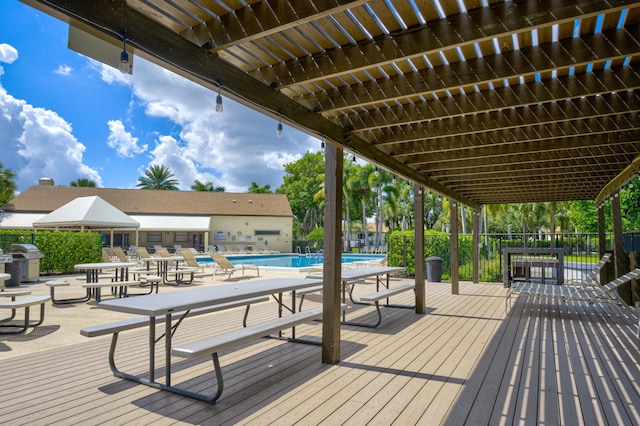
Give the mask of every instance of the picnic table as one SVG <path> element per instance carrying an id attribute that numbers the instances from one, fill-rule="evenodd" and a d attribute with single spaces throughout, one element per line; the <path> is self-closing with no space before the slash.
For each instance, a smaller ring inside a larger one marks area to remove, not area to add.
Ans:
<path id="1" fill-rule="evenodd" d="M 346 269 L 342 269 L 341 273 L 342 289 L 342 302 L 346 303 L 347 290 L 352 303 L 357 304 L 368 304 L 375 303 L 379 316 L 380 314 L 378 303 L 380 299 L 387 298 L 387 305 L 389 306 L 388 296 L 395 292 L 390 292 L 389 281 L 392 274 L 405 272 L 405 267 L 376 266 Z M 353 286 L 359 283 L 363 283 L 368 278 L 372 278 L 375 277 L 376 283 L 376 293 L 364 297 L 368 302 L 356 301 L 353 298 Z M 380 317 L 378 322 L 374 324 L 368 324 L 346 321 L 346 311 L 343 309 L 342 318 L 342 324 L 372 327 L 377 327 L 380 323 Z M 308 274 L 307 278 L 313 278 L 322 279 L 323 274 L 320 272 Z M 412 286 L 403 286 L 402 288 L 398 288 L 398 292 L 412 289 Z M 381 284 L 388 291 L 382 292 L 380 290 Z M 322 289 L 320 285 L 314 289 L 319 291 Z M 386 276 L 386 280 L 381 280 L 381 276 Z"/>
<path id="2" fill-rule="evenodd" d="M 278 316 L 282 317 L 283 293 L 293 292 L 291 311 L 295 314 L 295 291 L 320 284 L 322 280 L 299 278 L 272 278 L 240 283 L 226 284 L 217 286 L 189 289 L 169 293 L 144 295 L 133 298 L 114 299 L 98 303 L 99 308 L 125 313 L 148 317 L 149 367 L 148 378 L 118 371 L 112 363 L 111 367 L 114 375 L 153 387 L 185 395 L 194 396 L 171 385 L 171 363 L 172 335 L 175 331 L 172 327 L 172 315 L 177 312 L 186 312 L 179 322 L 187 316 L 190 311 L 254 298 L 262 296 L 277 295 L 278 305 Z M 164 317 L 165 323 L 165 384 L 155 381 L 155 363 L 156 319 Z M 295 340 L 295 332 L 289 340 Z"/>

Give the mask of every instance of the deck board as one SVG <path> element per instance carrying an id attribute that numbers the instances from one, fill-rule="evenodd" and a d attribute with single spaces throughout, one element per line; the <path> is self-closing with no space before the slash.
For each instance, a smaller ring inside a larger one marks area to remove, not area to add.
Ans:
<path id="1" fill-rule="evenodd" d="M 459 295 L 451 295 L 448 283 L 427 283 L 427 314 L 419 315 L 408 309 L 382 308 L 383 322 L 378 329 L 342 326 L 341 363 L 334 365 L 322 364 L 319 346 L 293 344 L 265 338 L 220 354 L 226 387 L 220 401 L 212 405 L 115 378 L 107 367 L 109 336 L 2 360 L 0 367 L 4 382 L 12 385 L 0 387 L 0 399 L 13 410 L 0 412 L 0 423 L 20 425 L 57 424 L 277 424 L 373 425 L 444 424 L 450 425 L 523 424 L 640 424 L 640 358 L 633 320 L 619 316 L 608 306 L 521 297 L 516 298 L 509 313 L 504 313 L 504 290 L 501 285 L 461 283 Z M 195 317 L 185 321 L 173 338 L 176 344 L 201 337 L 211 326 L 220 331 L 239 327 L 243 312 L 242 308 Z M 173 382 L 200 392 L 213 392 L 213 367 L 209 358 L 196 360 L 174 360 Z M 122 370 L 141 373 L 147 370 L 146 330 L 133 330 L 121 334 L 117 361 Z M 272 301 L 253 306 L 248 322 L 269 318 L 277 314 Z M 349 320 L 376 321 L 373 307 L 354 306 L 348 312 Z M 298 335 L 320 340 L 321 325 L 306 324 L 297 329 Z M 157 346 L 157 377 L 163 379 L 162 342 Z M 393 303 L 412 303 L 411 292 L 393 297 Z M 309 308 L 318 302 L 311 299 L 304 305 Z"/>

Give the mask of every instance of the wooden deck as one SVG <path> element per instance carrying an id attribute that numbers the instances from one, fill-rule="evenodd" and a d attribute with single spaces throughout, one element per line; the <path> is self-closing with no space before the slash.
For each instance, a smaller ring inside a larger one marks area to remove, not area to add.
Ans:
<path id="1" fill-rule="evenodd" d="M 226 385 L 221 399 L 214 406 L 115 378 L 108 369 L 107 356 L 110 338 L 106 337 L 3 360 L 0 365 L 2 379 L 0 425 L 75 424 L 270 424 L 333 425 L 532 424 L 640 424 L 640 354 L 635 337 L 636 325 L 605 307 L 521 298 L 514 300 L 512 312 L 505 317 L 503 285 L 460 283 L 461 295 L 452 296 L 447 283 L 427 283 L 427 315 L 418 315 L 407 309 L 385 308 L 383 322 L 377 330 L 346 326 L 342 327 L 342 362 L 336 365 L 321 364 L 320 347 L 264 339 L 222 354 L 221 359 Z M 174 336 L 175 343 L 199 337 L 208 326 L 220 330 L 240 326 L 243 310 L 237 309 L 189 319 Z M 204 359 L 198 362 L 174 361 L 173 382 L 200 391 L 213 389 L 212 361 Z M 119 348 L 129 348 L 129 354 L 119 351 L 117 361 L 124 371 L 143 372 L 146 368 L 146 332 L 139 330 L 122 333 Z M 273 301 L 254 306 L 249 322 L 276 315 Z M 349 311 L 349 319 L 376 321 L 373 308 L 359 306 Z M 297 334 L 319 339 L 321 325 L 303 325 Z M 411 303 L 410 292 L 394 298 L 394 302 Z M 157 358 L 158 374 L 162 374 L 161 355 Z"/>

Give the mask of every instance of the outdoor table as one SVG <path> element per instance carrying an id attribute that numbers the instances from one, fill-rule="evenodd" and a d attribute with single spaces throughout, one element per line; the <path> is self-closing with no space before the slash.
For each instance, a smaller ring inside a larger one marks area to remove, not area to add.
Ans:
<path id="1" fill-rule="evenodd" d="M 379 291 L 380 281 L 380 275 L 386 275 L 386 281 L 381 282 L 385 287 L 389 289 L 389 278 L 391 274 L 405 271 L 405 267 L 376 266 L 367 267 L 346 269 L 342 269 L 341 273 L 342 289 L 342 300 L 344 304 L 346 301 L 346 288 L 351 282 L 354 286 L 357 281 L 372 277 L 376 277 L 376 291 Z M 322 279 L 323 275 L 322 273 L 312 273 L 307 276 L 307 278 Z M 357 304 L 365 304 L 362 302 L 357 302 L 352 299 L 352 290 L 348 293 L 352 303 Z M 346 313 L 343 309 L 343 322 L 346 322 Z"/>
<path id="2" fill-rule="evenodd" d="M 74 265 L 74 269 L 79 270 L 84 270 L 86 273 L 86 283 L 94 283 L 99 281 L 99 273 L 105 270 L 111 269 L 115 269 L 116 276 L 115 277 L 115 281 L 124 281 L 128 280 L 128 268 L 134 267 L 138 264 L 134 262 L 102 262 L 98 263 L 87 263 Z"/>
<path id="3" fill-rule="evenodd" d="M 171 387 L 171 370 L 172 324 L 172 313 L 192 310 L 260 296 L 278 294 L 279 310 L 279 315 L 282 315 L 282 294 L 286 292 L 293 292 L 292 311 L 295 311 L 295 291 L 320 284 L 322 280 L 302 278 L 273 278 L 240 283 L 227 284 L 216 286 L 190 289 L 168 293 L 145 295 L 132 298 L 116 299 L 100 302 L 98 306 L 104 309 L 149 317 L 149 379 L 114 370 L 114 375 L 160 389 L 166 389 Z M 156 338 L 155 331 L 156 317 L 165 316 L 165 385 L 155 381 L 155 346 Z"/>
<path id="4" fill-rule="evenodd" d="M 98 263 L 87 263 L 74 265 L 74 269 L 86 272 L 86 283 L 95 283 L 99 282 L 99 273 L 105 270 L 111 269 L 115 269 L 114 287 L 117 287 L 117 281 L 127 281 L 129 274 L 128 269 L 137 265 L 135 262 L 102 262 Z M 69 299 L 57 300 L 57 304 L 72 303 L 83 301 L 87 301 L 92 297 L 92 293 L 91 289 L 87 288 L 87 292 L 84 298 Z"/>
<path id="5" fill-rule="evenodd" d="M 164 284 L 171 284 L 168 279 L 169 262 L 175 262 L 175 268 L 178 270 L 179 262 L 185 259 L 181 256 L 177 256 L 163 257 L 157 256 L 159 257 L 141 258 L 140 261 L 147 263 L 147 270 L 149 270 L 151 262 L 156 262 L 157 275 L 161 277 Z M 177 286 L 179 283 L 179 276 L 177 273 L 175 282 Z"/>

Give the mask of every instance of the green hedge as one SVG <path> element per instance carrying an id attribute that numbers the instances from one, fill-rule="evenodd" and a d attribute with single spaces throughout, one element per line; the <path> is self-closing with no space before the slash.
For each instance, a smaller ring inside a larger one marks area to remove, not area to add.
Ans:
<path id="1" fill-rule="evenodd" d="M 415 275 L 415 244 L 413 231 L 397 231 L 388 236 L 388 260 L 390 265 L 397 266 L 404 266 L 408 274 Z M 442 279 L 450 279 L 450 234 L 436 231 L 425 231 L 424 249 L 425 257 L 436 256 L 442 258 Z M 459 265 L 463 265 L 472 262 L 472 237 L 469 235 L 460 235 L 458 241 L 458 255 Z"/>
<path id="2" fill-rule="evenodd" d="M 102 240 L 100 234 L 89 232 L 68 232 L 42 231 L 27 233 L 25 231 L 4 230 L 0 232 L 0 248 L 6 253 L 11 253 L 11 244 L 35 244 L 44 256 L 40 261 L 40 274 L 69 273 L 74 272 L 74 265 L 80 263 L 102 262 Z"/>

